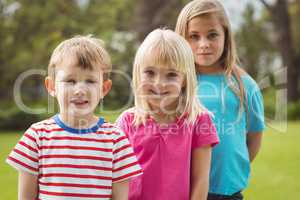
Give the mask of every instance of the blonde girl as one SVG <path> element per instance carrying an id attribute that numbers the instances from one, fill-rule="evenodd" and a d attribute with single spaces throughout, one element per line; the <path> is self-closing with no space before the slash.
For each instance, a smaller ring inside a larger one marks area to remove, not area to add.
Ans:
<path id="1" fill-rule="evenodd" d="M 208 178 L 210 163 L 211 149 L 218 141 L 214 127 L 208 114 L 199 102 L 196 93 L 196 76 L 193 53 L 189 45 L 182 37 L 170 30 L 156 29 L 149 34 L 139 48 L 135 57 L 133 71 L 133 88 L 135 95 L 135 106 L 122 114 L 117 121 L 122 130 L 127 134 L 142 167 L 143 171 L 143 175 L 139 178 L 130 180 L 129 200 L 166 200 L 170 199 L 175 200 L 186 200 L 191 199 L 204 200 L 207 198 L 208 186 Z"/>
<path id="2" fill-rule="evenodd" d="M 264 123 L 263 100 L 259 88 L 253 79 L 243 70 L 237 64 L 237 56 L 235 44 L 229 21 L 224 8 L 218 0 L 195 0 L 188 3 L 179 14 L 176 26 L 176 32 L 185 38 L 191 46 L 194 54 L 197 74 L 198 86 L 198 95 L 201 101 L 207 109 L 214 113 L 214 122 L 217 128 L 217 132 L 220 138 L 220 145 L 213 149 L 210 175 L 209 200 L 218 199 L 243 199 L 241 192 L 247 185 L 250 172 L 250 162 L 254 159 L 258 152 L 260 147 Z"/>

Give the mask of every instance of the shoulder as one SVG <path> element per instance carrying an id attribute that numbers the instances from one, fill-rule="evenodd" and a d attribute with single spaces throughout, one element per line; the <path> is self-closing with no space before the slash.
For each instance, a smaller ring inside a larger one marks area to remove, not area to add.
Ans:
<path id="1" fill-rule="evenodd" d="M 98 134 L 113 135 L 111 136 L 118 135 L 119 135 L 121 131 L 116 125 L 110 122 L 105 122 L 98 128 L 97 132 Z"/>
<path id="2" fill-rule="evenodd" d="M 55 125 L 57 125 L 53 117 L 48 118 L 46 119 L 32 124 L 31 127 L 37 127 L 35 128 L 42 127 L 47 127 Z"/>
<path id="3" fill-rule="evenodd" d="M 133 107 L 131 108 L 130 108 L 127 110 L 126 110 L 120 114 L 120 115 L 116 121 L 117 124 L 122 123 L 129 123 L 133 122 L 135 114 L 135 108 Z"/>
<path id="4" fill-rule="evenodd" d="M 211 111 L 205 110 L 204 111 L 200 113 L 197 117 L 197 121 L 210 121 L 212 119 L 213 115 L 213 113 L 209 112 Z"/>
<path id="5" fill-rule="evenodd" d="M 28 132 L 29 130 L 37 133 L 42 132 L 49 132 L 54 130 L 59 129 L 59 127 L 55 121 L 53 117 L 50 117 L 50 118 L 43 120 L 39 122 L 34 123 L 28 128 Z"/>
<path id="6" fill-rule="evenodd" d="M 258 84 L 257 83 L 245 70 L 240 67 L 237 67 L 237 70 L 243 82 L 244 86 L 246 89 L 251 88 L 253 87 L 258 88 Z"/>
<path id="7" fill-rule="evenodd" d="M 197 115 L 196 119 L 195 119 L 194 123 L 191 124 L 193 128 L 196 128 L 204 126 L 212 126 L 213 124 L 212 120 L 213 116 L 213 113 L 210 112 L 206 110 Z"/>

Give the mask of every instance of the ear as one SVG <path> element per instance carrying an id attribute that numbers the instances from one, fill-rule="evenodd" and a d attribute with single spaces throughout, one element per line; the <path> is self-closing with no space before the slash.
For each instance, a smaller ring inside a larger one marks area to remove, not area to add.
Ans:
<path id="1" fill-rule="evenodd" d="M 48 92 L 51 96 L 55 97 L 55 82 L 51 77 L 47 76 L 45 79 L 45 86 Z"/>
<path id="2" fill-rule="evenodd" d="M 102 92 L 103 96 L 102 98 L 108 94 L 108 93 L 111 89 L 112 85 L 112 81 L 109 79 L 108 79 L 104 81 L 103 84 Z"/>

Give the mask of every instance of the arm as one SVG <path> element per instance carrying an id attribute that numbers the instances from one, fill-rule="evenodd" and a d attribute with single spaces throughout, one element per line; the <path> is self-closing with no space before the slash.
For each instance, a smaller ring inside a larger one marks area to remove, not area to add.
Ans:
<path id="1" fill-rule="evenodd" d="M 24 171 L 19 171 L 19 175 L 18 194 L 18 199 L 21 200 L 34 200 L 37 198 L 38 194 L 38 176 L 34 175 Z"/>
<path id="2" fill-rule="evenodd" d="M 112 200 L 127 200 L 128 198 L 128 180 L 124 180 L 126 181 L 117 182 L 112 184 Z"/>
<path id="3" fill-rule="evenodd" d="M 195 149 L 192 153 L 191 178 L 191 200 L 206 200 L 207 198 L 209 182 L 209 175 L 211 159 L 211 147 L 212 146 L 208 145 L 200 148 Z"/>
<path id="4" fill-rule="evenodd" d="M 261 146 L 262 136 L 262 132 L 258 132 L 254 133 L 252 132 L 248 132 L 247 137 L 247 144 L 249 155 L 250 162 L 252 162 L 255 158 L 259 151 Z"/>

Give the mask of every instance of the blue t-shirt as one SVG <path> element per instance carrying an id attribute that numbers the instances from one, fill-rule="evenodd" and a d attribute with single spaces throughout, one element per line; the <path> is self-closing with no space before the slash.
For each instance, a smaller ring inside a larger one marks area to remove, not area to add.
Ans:
<path id="1" fill-rule="evenodd" d="M 210 175 L 210 185 L 209 192 L 224 195 L 230 195 L 244 189 L 247 186 L 250 173 L 250 164 L 248 151 L 246 141 L 246 134 L 249 132 L 261 132 L 264 128 L 264 116 L 263 99 L 259 88 L 254 80 L 248 75 L 243 75 L 242 80 L 245 88 L 245 92 L 247 96 L 246 101 L 248 109 L 248 115 L 245 110 L 241 113 L 239 112 L 240 106 L 239 99 L 228 85 L 225 74 L 201 74 L 197 76 L 198 82 L 198 96 L 202 104 L 210 111 L 214 114 L 213 120 L 216 126 L 220 141 L 220 142 L 217 146 L 213 148 L 212 155 L 212 161 Z"/>

